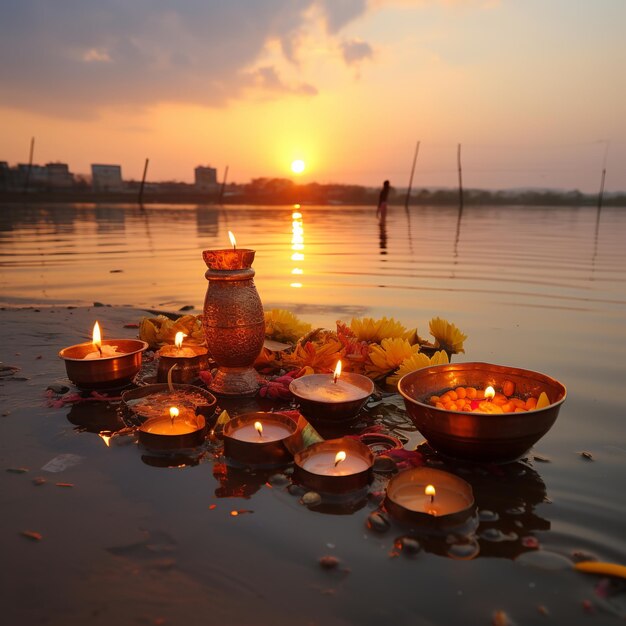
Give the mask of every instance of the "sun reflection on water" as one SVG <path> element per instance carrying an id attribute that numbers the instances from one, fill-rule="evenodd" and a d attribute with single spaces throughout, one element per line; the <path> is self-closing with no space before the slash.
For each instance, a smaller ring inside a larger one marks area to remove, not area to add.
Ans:
<path id="1" fill-rule="evenodd" d="M 295 262 L 304 261 L 304 255 L 302 251 L 304 250 L 304 239 L 303 218 L 302 214 L 299 210 L 301 205 L 295 203 L 292 215 L 292 226 L 291 249 L 293 252 L 290 259 Z M 304 275 L 304 270 L 300 267 L 293 267 L 291 271 L 291 275 Z M 302 288 L 302 282 L 291 282 L 289 287 L 296 288 Z"/>

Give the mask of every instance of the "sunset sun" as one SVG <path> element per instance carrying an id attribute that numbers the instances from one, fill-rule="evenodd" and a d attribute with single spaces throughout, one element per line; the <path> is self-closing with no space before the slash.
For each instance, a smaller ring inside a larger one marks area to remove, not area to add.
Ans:
<path id="1" fill-rule="evenodd" d="M 295 159 L 291 164 L 291 171 L 295 174 L 302 174 L 305 169 L 305 163 L 304 161 L 300 159 Z"/>

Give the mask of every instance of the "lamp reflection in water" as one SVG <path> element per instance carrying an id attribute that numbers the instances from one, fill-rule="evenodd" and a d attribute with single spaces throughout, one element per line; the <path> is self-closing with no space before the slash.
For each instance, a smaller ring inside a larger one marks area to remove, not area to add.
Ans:
<path id="1" fill-rule="evenodd" d="M 293 252 L 290 259 L 296 263 L 304 260 L 304 238 L 303 219 L 299 204 L 295 204 L 292 214 L 292 228 L 291 249 Z M 289 284 L 291 288 L 302 288 L 302 282 L 297 279 L 305 273 L 302 268 L 298 266 L 293 266 L 291 273 L 295 280 Z"/>

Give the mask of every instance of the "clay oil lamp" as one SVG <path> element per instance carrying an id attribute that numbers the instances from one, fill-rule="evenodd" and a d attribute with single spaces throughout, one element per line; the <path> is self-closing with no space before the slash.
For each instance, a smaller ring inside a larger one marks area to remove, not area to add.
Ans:
<path id="1" fill-rule="evenodd" d="M 59 352 L 59 357 L 64 360 L 68 377 L 78 388 L 89 389 L 113 388 L 123 386 L 131 382 L 141 368 L 142 354 L 149 346 L 146 342 L 136 339 L 113 339 L 103 340 L 98 322 L 96 321 L 93 328 L 92 341 L 66 347 Z"/>
<path id="2" fill-rule="evenodd" d="M 365 404 L 374 390 L 374 383 L 366 376 L 355 373 L 341 371 L 341 361 L 338 361 L 333 374 L 314 374 L 303 376 L 292 381 L 289 388 L 299 404 L 303 414 L 312 421 L 324 422 L 329 424 L 353 419 Z"/>

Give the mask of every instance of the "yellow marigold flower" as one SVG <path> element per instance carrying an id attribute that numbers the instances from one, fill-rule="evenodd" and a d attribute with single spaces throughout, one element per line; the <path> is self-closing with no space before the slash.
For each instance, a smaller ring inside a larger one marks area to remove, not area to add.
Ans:
<path id="1" fill-rule="evenodd" d="M 391 376 L 387 377 L 386 382 L 387 385 L 395 387 L 400 379 L 408 373 L 428 366 L 435 365 L 446 364 L 450 362 L 447 354 L 444 350 L 440 350 L 430 357 L 423 353 L 419 352 L 414 354 L 403 361 L 397 371 Z"/>
<path id="2" fill-rule="evenodd" d="M 280 365 L 279 357 L 279 353 L 271 351 L 264 347 L 259 354 L 256 359 L 253 365 L 256 369 L 260 369 L 270 367 L 276 367 Z"/>
<path id="3" fill-rule="evenodd" d="M 140 339 L 147 342 L 151 349 L 157 349 L 166 344 L 174 344 L 175 336 L 178 331 L 183 332 L 186 336 L 185 343 L 200 344 L 204 343 L 205 339 L 202 323 L 200 316 L 190 315 L 183 315 L 174 321 L 163 314 L 153 318 L 143 317 L 140 323 L 139 334 Z"/>
<path id="4" fill-rule="evenodd" d="M 359 341 L 366 341 L 370 343 L 381 343 L 383 339 L 392 338 L 404 338 L 409 334 L 406 328 L 400 323 L 393 318 L 388 319 L 384 317 L 375 321 L 373 318 L 353 318 L 350 325 L 351 330 Z"/>
<path id="5" fill-rule="evenodd" d="M 464 353 L 463 343 L 468 336 L 463 333 L 453 324 L 444 319 L 438 317 L 432 319 L 429 324 L 430 333 L 435 339 L 435 346 L 443 349 L 451 353 Z"/>
<path id="6" fill-rule="evenodd" d="M 328 334 L 323 343 L 316 343 L 312 341 L 299 342 L 292 353 L 284 356 L 283 364 L 296 367 L 310 367 L 316 372 L 329 372 L 334 371 L 337 361 L 343 357 L 343 347 L 340 341 L 336 338 Z"/>
<path id="7" fill-rule="evenodd" d="M 367 375 L 374 379 L 378 378 L 399 367 L 404 360 L 410 357 L 419 350 L 419 345 L 412 346 L 407 340 L 400 337 L 382 339 L 381 345 L 375 344 L 371 345 L 368 353 L 370 364 L 366 365 Z"/>
<path id="8" fill-rule="evenodd" d="M 312 328 L 310 324 L 302 322 L 296 315 L 289 311 L 281 309 L 274 309 L 264 312 L 265 322 L 265 333 L 266 337 L 277 341 L 295 344 L 304 334 L 309 332 Z"/>

